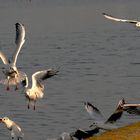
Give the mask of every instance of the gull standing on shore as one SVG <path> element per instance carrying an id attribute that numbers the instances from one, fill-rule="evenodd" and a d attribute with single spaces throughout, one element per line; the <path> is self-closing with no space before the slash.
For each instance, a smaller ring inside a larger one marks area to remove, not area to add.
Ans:
<path id="1" fill-rule="evenodd" d="M 57 70 L 49 69 L 46 70 L 38 71 L 33 74 L 32 77 L 32 85 L 30 89 L 28 86 L 28 78 L 26 75 L 26 79 L 22 81 L 24 88 L 25 86 L 25 95 L 28 100 L 28 110 L 30 107 L 30 101 L 33 104 L 34 108 L 35 111 L 35 104 L 37 100 L 43 98 L 44 94 L 44 85 L 41 83 L 45 80 L 57 74 L 58 72 Z"/>
<path id="2" fill-rule="evenodd" d="M 6 79 L 0 81 L 1 84 L 7 85 L 7 90 L 9 90 L 9 86 L 14 85 L 16 86 L 15 90 L 19 89 L 18 88 L 18 84 L 25 78 L 26 74 L 23 72 L 18 70 L 16 65 L 17 59 L 17 58 L 22 47 L 25 41 L 25 29 L 24 25 L 20 23 L 16 23 L 15 25 L 16 29 L 16 35 L 15 42 L 16 46 L 17 46 L 14 54 L 12 58 L 12 60 L 9 60 L 0 50 L 0 57 L 5 65 L 5 70 L 4 68 L 3 72 L 6 77 Z"/>

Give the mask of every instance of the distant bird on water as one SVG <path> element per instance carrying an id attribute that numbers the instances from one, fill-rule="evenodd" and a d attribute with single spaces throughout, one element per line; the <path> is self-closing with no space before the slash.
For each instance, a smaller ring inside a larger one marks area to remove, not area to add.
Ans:
<path id="1" fill-rule="evenodd" d="M 41 83 L 45 80 L 55 75 L 57 75 L 58 71 L 56 70 L 51 69 L 47 69 L 47 70 L 38 71 L 33 74 L 32 77 L 32 85 L 30 89 L 28 86 L 28 78 L 26 75 L 26 79 L 22 81 L 22 83 L 25 88 L 25 95 L 28 100 L 28 110 L 30 107 L 30 102 L 33 103 L 34 109 L 35 111 L 35 104 L 37 100 L 43 98 L 44 94 L 44 85 Z"/>
<path id="2" fill-rule="evenodd" d="M 3 117 L 5 118 L 0 118 L 0 122 L 4 123 L 8 129 L 9 130 L 11 131 L 11 135 L 12 139 L 17 138 L 15 139 L 19 140 L 23 139 L 24 135 L 24 134 L 21 129 L 15 122 L 11 120 L 7 117 Z"/>
<path id="3" fill-rule="evenodd" d="M 101 113 L 98 108 L 95 107 L 95 106 L 88 102 L 85 102 L 85 108 L 86 110 L 89 114 L 93 120 L 94 121 L 92 125 L 90 126 L 94 126 L 101 129 L 108 130 L 116 128 L 115 125 L 112 124 L 115 122 L 119 119 L 120 119 L 123 113 L 123 110 L 121 106 L 123 103 L 123 102 L 124 101 L 120 100 L 118 105 L 117 106 L 117 107 L 113 114 L 106 120 Z"/>
<path id="4" fill-rule="evenodd" d="M 140 21 L 132 20 L 125 19 L 117 18 L 111 15 L 104 13 L 102 13 L 105 18 L 115 21 L 129 23 L 133 24 L 137 27 L 140 27 Z"/>
<path id="5" fill-rule="evenodd" d="M 5 85 L 7 86 L 7 90 L 9 90 L 9 86 L 14 85 L 16 86 L 15 90 L 19 89 L 18 88 L 18 84 L 25 78 L 26 74 L 23 72 L 18 70 L 17 65 L 16 67 L 17 58 L 22 47 L 25 41 L 25 29 L 24 25 L 20 23 L 16 23 L 15 25 L 16 29 L 16 37 L 15 42 L 16 46 L 17 46 L 14 54 L 12 58 L 12 60 L 9 60 L 0 50 L 0 57 L 5 65 L 5 67 L 3 71 L 3 72 L 6 77 L 6 79 L 0 81 L 0 83 Z"/>

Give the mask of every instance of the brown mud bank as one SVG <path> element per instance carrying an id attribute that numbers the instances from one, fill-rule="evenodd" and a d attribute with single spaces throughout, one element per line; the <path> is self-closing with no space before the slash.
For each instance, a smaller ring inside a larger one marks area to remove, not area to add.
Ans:
<path id="1" fill-rule="evenodd" d="M 87 139 L 88 140 L 140 140 L 140 122 L 136 122 L 138 123 L 134 123 L 127 126 L 112 130 L 105 132 L 100 135 L 94 136 Z"/>

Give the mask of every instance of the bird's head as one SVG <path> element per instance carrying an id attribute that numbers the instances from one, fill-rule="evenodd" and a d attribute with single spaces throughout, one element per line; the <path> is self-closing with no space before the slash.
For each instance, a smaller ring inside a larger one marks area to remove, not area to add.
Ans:
<path id="1" fill-rule="evenodd" d="M 11 125 L 12 127 L 13 122 L 7 117 L 2 117 L 4 118 L 0 118 L 0 122 L 4 123 L 7 127 L 8 128 L 10 129 Z"/>
<path id="2" fill-rule="evenodd" d="M 9 118 L 7 117 L 2 117 L 4 118 L 0 118 L 0 122 L 1 122 L 5 123 L 9 121 Z"/>
<path id="3" fill-rule="evenodd" d="M 136 27 L 140 27 L 140 22 L 137 22 L 136 25 Z"/>

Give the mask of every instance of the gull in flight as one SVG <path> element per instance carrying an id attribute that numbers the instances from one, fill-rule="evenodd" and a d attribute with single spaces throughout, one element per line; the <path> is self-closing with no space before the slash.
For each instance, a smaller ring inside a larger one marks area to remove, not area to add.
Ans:
<path id="1" fill-rule="evenodd" d="M 24 134 L 21 130 L 21 129 L 15 122 L 11 120 L 7 117 L 2 117 L 4 118 L 0 118 L 0 122 L 4 123 L 8 129 L 9 130 L 11 131 L 11 135 L 12 139 L 17 138 L 17 140 L 23 139 L 24 135 Z"/>
<path id="2" fill-rule="evenodd" d="M 6 77 L 6 79 L 0 81 L 1 84 L 7 85 L 7 90 L 9 90 L 9 86 L 11 85 L 15 85 L 16 86 L 15 90 L 19 89 L 18 88 L 18 84 L 25 78 L 26 74 L 23 72 L 18 70 L 16 66 L 17 58 L 22 47 L 25 41 L 25 29 L 24 25 L 20 23 L 16 23 L 15 25 L 16 29 L 16 35 L 15 42 L 16 46 L 17 46 L 14 54 L 12 58 L 12 60 L 9 60 L 0 50 L 0 57 L 3 62 L 5 65 L 5 70 L 4 68 L 3 72 Z"/>
<path id="3" fill-rule="evenodd" d="M 123 97 L 121 106 L 123 110 L 130 114 L 133 114 L 140 115 L 140 104 L 132 104 L 126 103 L 126 102 Z"/>
<path id="4" fill-rule="evenodd" d="M 123 102 L 124 101 L 120 100 L 118 105 L 117 106 L 117 107 L 113 114 L 106 120 L 99 110 L 99 109 L 92 105 L 91 103 L 87 102 L 85 104 L 85 108 L 86 110 L 89 114 L 93 120 L 94 121 L 93 125 L 90 126 L 94 126 L 98 128 L 106 130 L 110 130 L 116 128 L 115 125 L 112 124 L 117 121 L 119 119 L 120 119 L 123 113 L 123 111 L 122 106 Z"/>
<path id="5" fill-rule="evenodd" d="M 140 21 L 132 20 L 123 19 L 117 18 L 113 16 L 109 15 L 105 13 L 102 13 L 104 17 L 111 20 L 120 22 L 124 22 L 128 23 L 135 24 L 136 27 L 140 27 Z"/>
<path id="6" fill-rule="evenodd" d="M 44 94 L 44 85 L 41 83 L 45 80 L 55 75 L 57 75 L 58 71 L 52 69 L 48 69 L 46 70 L 38 71 L 33 74 L 32 77 L 32 85 L 30 89 L 28 86 L 28 78 L 26 75 L 26 79 L 22 81 L 22 83 L 25 88 L 25 95 L 29 102 L 28 103 L 28 110 L 30 107 L 30 102 L 33 103 L 34 109 L 35 111 L 35 104 L 38 99 L 43 98 Z"/>

